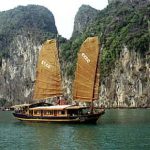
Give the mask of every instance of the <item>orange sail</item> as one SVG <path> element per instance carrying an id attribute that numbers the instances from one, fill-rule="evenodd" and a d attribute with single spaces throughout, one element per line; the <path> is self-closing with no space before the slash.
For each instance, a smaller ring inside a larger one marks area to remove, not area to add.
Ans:
<path id="1" fill-rule="evenodd" d="M 36 76 L 36 80 L 34 90 L 34 94 L 33 99 L 38 100 L 46 99 L 54 96 L 58 96 L 62 95 L 61 77 L 60 72 L 60 66 L 58 56 L 58 51 L 57 47 L 56 40 L 47 40 L 43 45 L 41 50 L 39 56 L 37 67 Z"/>
<path id="2" fill-rule="evenodd" d="M 82 45 L 79 52 L 78 53 L 78 59 L 76 69 L 75 78 L 73 88 L 73 99 L 76 100 L 91 102 L 92 101 L 98 99 L 99 91 L 99 70 L 98 66 L 99 54 L 99 42 L 98 37 L 89 37 L 91 38 L 87 38 Z"/>

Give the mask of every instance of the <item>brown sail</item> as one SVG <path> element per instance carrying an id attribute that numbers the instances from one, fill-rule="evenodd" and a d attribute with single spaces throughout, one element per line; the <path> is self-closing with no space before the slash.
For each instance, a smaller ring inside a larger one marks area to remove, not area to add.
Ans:
<path id="1" fill-rule="evenodd" d="M 34 90 L 34 94 L 33 99 L 38 100 L 46 99 L 51 97 L 53 96 L 57 96 L 62 95 L 61 78 L 60 72 L 60 68 L 58 56 L 58 51 L 56 43 L 56 40 L 47 40 L 43 45 L 41 50 L 39 56 L 37 67 L 36 76 L 36 80 Z"/>
<path id="2" fill-rule="evenodd" d="M 89 37 L 91 38 L 87 38 L 82 45 L 79 52 L 78 53 L 78 59 L 76 69 L 75 78 L 73 88 L 73 98 L 74 100 L 87 101 L 91 102 L 92 101 L 98 99 L 99 91 L 99 71 L 98 67 L 99 51 L 99 42 L 98 37 Z"/>

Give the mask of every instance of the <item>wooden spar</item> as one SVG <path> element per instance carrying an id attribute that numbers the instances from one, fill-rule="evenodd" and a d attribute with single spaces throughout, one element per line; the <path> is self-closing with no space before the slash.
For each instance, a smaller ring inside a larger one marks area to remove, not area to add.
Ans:
<path id="1" fill-rule="evenodd" d="M 100 49 L 99 51 L 97 61 L 96 65 L 97 63 L 96 67 L 97 65 L 96 70 L 94 81 L 93 94 L 92 100 L 91 103 L 91 113 L 93 113 L 94 106 L 93 102 L 95 99 L 94 100 L 95 94 L 95 87 L 96 89 L 95 85 L 96 87 L 97 74 L 99 70 L 98 66 L 99 67 L 98 63 L 99 65 L 99 61 L 100 57 L 99 59 L 100 53 Z M 99 78 L 98 81 L 99 83 Z M 99 44 L 100 46 L 100 43 Z M 98 88 L 98 90 L 99 90 L 99 89 Z M 98 93 L 99 93 L 99 92 L 98 91 Z"/>

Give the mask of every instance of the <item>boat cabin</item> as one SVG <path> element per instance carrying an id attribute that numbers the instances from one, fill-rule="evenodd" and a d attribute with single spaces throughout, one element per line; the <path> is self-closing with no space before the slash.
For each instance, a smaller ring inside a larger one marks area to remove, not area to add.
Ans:
<path id="1" fill-rule="evenodd" d="M 88 111 L 87 107 L 80 106 L 64 105 L 56 105 L 54 106 L 43 106 L 39 107 L 29 108 L 30 109 L 26 111 L 25 114 L 28 114 L 30 116 L 35 116 L 50 117 L 52 116 L 57 117 L 55 116 L 61 117 L 76 116 L 84 114 L 87 114 L 88 112 Z"/>

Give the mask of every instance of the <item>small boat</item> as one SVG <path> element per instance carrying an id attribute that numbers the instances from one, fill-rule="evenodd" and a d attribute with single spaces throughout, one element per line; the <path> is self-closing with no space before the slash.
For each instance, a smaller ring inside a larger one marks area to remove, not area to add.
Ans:
<path id="1" fill-rule="evenodd" d="M 98 99 L 99 89 L 99 72 L 98 68 L 99 50 L 99 43 L 97 37 L 93 37 L 87 39 L 83 44 L 78 55 L 78 59 L 73 88 L 73 96 L 74 100 L 77 100 L 89 102 L 90 101 L 93 107 L 86 106 L 72 105 L 64 104 L 60 103 L 56 105 L 54 105 L 43 103 L 26 105 L 20 109 L 14 112 L 13 115 L 19 120 L 23 121 L 42 122 L 56 122 L 79 123 L 95 123 L 102 114 L 104 114 L 104 109 L 96 110 L 93 105 L 94 100 Z M 60 65 L 59 63 L 57 43 L 53 38 L 52 40 L 47 40 L 43 45 L 39 57 L 37 66 L 35 86 L 34 87 L 34 94 L 33 99 L 38 101 L 54 97 L 60 98 L 63 94 L 61 83 Z M 84 68 L 86 70 L 81 70 Z M 61 99 L 58 100 L 61 101 Z"/>

